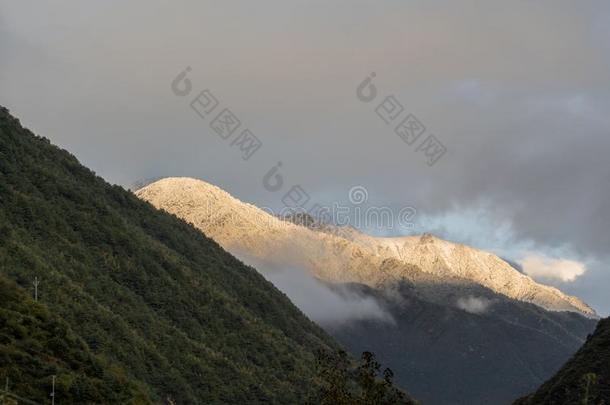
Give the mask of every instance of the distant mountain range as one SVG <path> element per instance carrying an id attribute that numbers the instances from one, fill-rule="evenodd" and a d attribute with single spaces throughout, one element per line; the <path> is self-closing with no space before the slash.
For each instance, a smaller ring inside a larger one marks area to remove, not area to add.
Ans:
<path id="1" fill-rule="evenodd" d="M 154 205 L 191 223 L 232 253 L 253 264 L 269 278 L 281 287 L 287 277 L 277 277 L 283 268 L 310 274 L 330 290 L 351 298 L 351 302 L 373 302 L 385 315 L 356 318 L 348 322 L 319 322 L 353 353 L 370 349 L 396 372 L 398 381 L 418 398 L 429 404 L 475 404 L 506 403 L 533 390 L 552 375 L 580 346 L 596 324 L 596 313 L 578 298 L 567 295 L 555 288 L 537 283 L 497 256 L 471 247 L 442 240 L 430 235 L 394 238 L 374 238 L 353 229 L 320 224 L 313 221 L 276 218 L 252 205 L 237 200 L 219 188 L 199 180 L 184 178 L 167 178 L 148 185 L 135 193 Z M 307 298 L 288 287 L 286 291 L 307 313 Z"/>

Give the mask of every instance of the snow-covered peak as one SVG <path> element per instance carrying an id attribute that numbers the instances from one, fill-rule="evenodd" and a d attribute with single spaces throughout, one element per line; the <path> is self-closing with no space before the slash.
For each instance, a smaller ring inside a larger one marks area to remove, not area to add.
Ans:
<path id="1" fill-rule="evenodd" d="M 578 298 L 567 295 L 555 288 L 540 284 L 515 269 L 496 255 L 464 245 L 446 241 L 429 234 L 417 236 L 382 238 L 370 236 L 351 228 L 325 227 L 321 229 L 310 228 L 277 218 L 253 205 L 238 200 L 220 188 L 200 180 L 189 178 L 165 178 L 136 191 L 139 197 L 191 223 L 234 254 L 243 254 L 280 265 L 304 267 L 321 279 L 331 282 L 356 282 L 379 288 L 401 281 L 459 279 L 482 286 L 510 298 L 533 303 L 550 310 L 579 312 L 588 316 L 595 316 L 595 312 Z"/>

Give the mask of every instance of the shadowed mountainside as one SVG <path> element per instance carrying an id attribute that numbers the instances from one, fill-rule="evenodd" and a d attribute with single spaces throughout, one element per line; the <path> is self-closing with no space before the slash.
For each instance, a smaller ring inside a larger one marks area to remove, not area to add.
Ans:
<path id="1" fill-rule="evenodd" d="M 588 337 L 586 342 L 580 349 L 561 369 L 558 373 L 546 382 L 534 393 L 515 402 L 515 405 L 535 405 L 610 404 L 610 317 L 600 321 L 594 333 Z"/>

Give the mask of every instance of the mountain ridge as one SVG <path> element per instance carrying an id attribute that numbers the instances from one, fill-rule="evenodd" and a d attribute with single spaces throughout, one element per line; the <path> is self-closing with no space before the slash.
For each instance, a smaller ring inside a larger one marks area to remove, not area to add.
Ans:
<path id="1" fill-rule="evenodd" d="M 281 246 L 285 250 L 296 250 L 290 254 L 303 256 L 298 264 L 307 267 L 319 277 L 331 282 L 356 282 L 369 285 L 373 287 L 397 281 L 419 271 L 443 278 L 450 277 L 459 278 L 481 285 L 510 298 L 532 303 L 549 310 L 578 312 L 586 316 L 596 318 L 595 311 L 579 299 L 565 294 L 556 288 L 537 283 L 528 276 L 521 273 L 499 257 L 463 244 L 448 242 L 427 234 L 415 236 L 380 238 L 369 236 L 354 229 L 325 226 L 320 230 L 314 229 L 277 218 L 248 203 L 242 202 L 220 188 L 200 180 L 189 178 L 164 178 L 135 191 L 136 195 L 192 223 L 229 250 L 246 249 L 264 257 L 270 253 L 271 247 Z M 315 257 L 330 251 L 348 266 L 338 263 L 315 263 Z M 381 264 L 388 259 L 395 259 L 406 266 L 393 272 L 382 271 Z M 294 244 L 286 243 L 279 235 L 289 235 L 288 240 L 299 239 L 299 248 L 295 249 Z M 357 263 L 360 257 L 366 263 Z"/>
<path id="2" fill-rule="evenodd" d="M 481 263 L 502 264 L 498 271 L 539 286 L 503 261 L 488 253 L 450 243 L 428 235 L 418 237 L 380 240 L 361 233 L 354 229 L 313 223 L 306 218 L 276 217 L 249 204 L 241 202 L 219 188 L 194 179 L 170 178 L 151 184 L 136 192 L 137 196 L 187 221 L 244 261 L 252 264 L 287 294 L 304 311 L 314 305 L 310 315 L 353 354 L 368 350 L 375 352 L 379 360 L 397 373 L 397 383 L 424 403 L 442 405 L 487 405 L 491 403 L 507 403 L 532 391 L 555 373 L 582 344 L 597 322 L 586 316 L 553 288 L 542 286 L 527 298 L 542 305 L 509 297 L 462 275 Z M 300 274 L 308 274 L 318 283 L 342 296 L 357 297 L 346 305 L 370 316 L 350 317 L 349 321 L 327 322 L 327 315 L 340 300 L 318 302 L 318 290 Z M 374 303 L 379 312 L 370 313 L 359 306 L 360 302 Z M 490 269 L 480 273 L 492 277 L 496 274 Z M 429 255 L 421 264 L 418 255 Z"/>

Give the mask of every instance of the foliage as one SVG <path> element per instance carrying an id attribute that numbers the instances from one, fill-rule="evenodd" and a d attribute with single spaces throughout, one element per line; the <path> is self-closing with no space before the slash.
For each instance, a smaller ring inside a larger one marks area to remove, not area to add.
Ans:
<path id="1" fill-rule="evenodd" d="M 151 402 L 137 385 L 126 377 L 124 371 L 117 367 L 110 367 L 91 353 L 85 343 L 63 322 L 51 314 L 45 306 L 33 301 L 25 291 L 4 277 L 0 277 L 0 375 L 2 383 L 9 377 L 9 392 L 27 393 L 30 398 L 47 398 L 52 388 L 52 375 L 58 376 L 55 386 L 55 397 L 65 404 L 86 402 L 91 403 L 134 403 L 145 404 Z M 6 395 L 2 401 L 9 403 L 11 399 Z"/>
<path id="2" fill-rule="evenodd" d="M 122 372 L 155 402 L 176 403 L 296 403 L 311 393 L 316 350 L 335 350 L 335 342 L 299 311 L 285 296 L 253 269 L 244 265 L 192 226 L 167 213 L 159 211 L 120 187 L 111 185 L 80 164 L 73 156 L 28 131 L 4 109 L 0 107 L 0 275 L 28 291 L 32 291 L 32 281 L 39 276 L 39 302 L 62 321 L 63 326 L 48 330 L 44 323 L 34 331 L 22 330 L 21 320 L 29 311 L 47 311 L 30 302 L 19 316 L 14 312 L 5 312 L 5 325 L 10 323 L 12 338 L 5 350 L 20 350 L 9 355 L 3 368 L 24 384 L 14 387 L 21 396 L 38 400 L 46 398 L 48 382 L 35 372 L 39 364 L 46 377 L 63 363 L 55 361 L 52 353 L 67 352 L 64 362 L 75 356 L 83 361 L 58 381 L 60 389 L 73 390 L 75 397 L 99 394 L 99 378 L 118 395 L 128 395 L 117 382 Z M 34 332 L 40 339 L 18 341 L 15 336 Z M 26 367 L 20 360 L 23 353 L 30 354 Z M 83 366 L 90 363 L 92 375 Z M 36 349 L 40 356 L 30 356 Z"/>
<path id="3" fill-rule="evenodd" d="M 326 405 L 386 405 L 415 404 L 401 390 L 393 386 L 393 373 L 388 367 L 381 372 L 381 364 L 377 362 L 373 353 L 363 352 L 359 364 L 355 365 L 343 350 L 336 352 L 319 352 L 317 360 L 317 376 L 319 391 L 310 399 L 311 403 Z"/>

